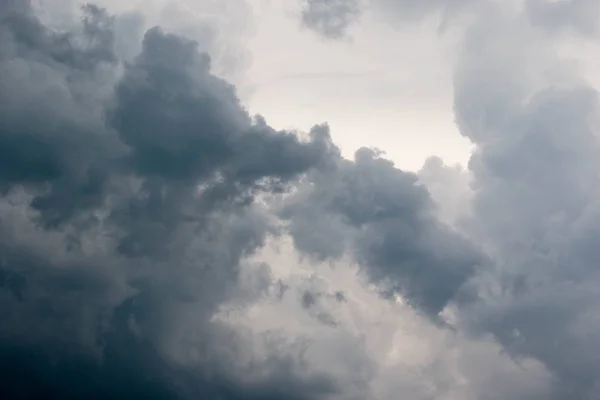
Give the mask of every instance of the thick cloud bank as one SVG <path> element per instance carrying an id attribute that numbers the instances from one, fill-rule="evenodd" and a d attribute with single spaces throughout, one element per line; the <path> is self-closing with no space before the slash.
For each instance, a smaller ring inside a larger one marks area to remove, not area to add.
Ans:
<path id="1" fill-rule="evenodd" d="M 317 125 L 307 134 L 275 130 L 261 117 L 251 117 L 240 103 L 234 87 L 211 72 L 211 43 L 191 40 L 160 27 L 149 28 L 135 44 L 123 28 L 123 18 L 92 4 L 83 8 L 80 22 L 59 28 L 49 25 L 26 0 L 0 0 L 0 398 L 13 399 L 328 399 L 490 400 L 511 399 L 596 400 L 600 395 L 600 276 L 598 272 L 598 102 L 596 90 L 558 56 L 557 43 L 565 35 L 593 36 L 595 3 L 575 0 L 550 5 L 528 0 L 521 8 L 463 0 L 451 9 L 447 2 L 372 1 L 400 24 L 435 13 L 464 12 L 468 20 L 459 48 L 454 78 L 456 120 L 461 132 L 476 145 L 468 171 L 447 167 L 433 157 L 418 174 L 401 171 L 374 149 L 359 149 L 352 160 L 342 158 L 325 125 Z M 368 3 L 316 0 L 304 2 L 304 23 L 330 37 L 338 37 Z"/>
<path id="2" fill-rule="evenodd" d="M 258 248 L 272 229 L 269 218 L 253 201 L 258 193 L 280 192 L 309 169 L 327 161 L 332 146 L 325 131 L 302 140 L 292 133 L 274 131 L 261 120 L 253 121 L 236 99 L 234 88 L 210 73 L 210 60 L 192 41 L 152 28 L 145 33 L 139 54 L 130 63 L 121 63 L 115 54 L 114 19 L 96 6 L 86 6 L 81 24 L 69 32 L 56 32 L 43 25 L 24 1 L 1 2 L 0 146 L 2 199 L 0 295 L 3 322 L 0 331 L 2 398 L 235 398 L 239 397 L 278 398 L 283 395 L 294 397 L 295 377 L 284 374 L 255 383 L 229 382 L 234 372 L 216 349 L 218 333 L 208 325 L 219 304 L 233 294 L 241 259 Z M 325 379 L 303 382 L 298 398 L 309 398 L 333 389 Z"/>

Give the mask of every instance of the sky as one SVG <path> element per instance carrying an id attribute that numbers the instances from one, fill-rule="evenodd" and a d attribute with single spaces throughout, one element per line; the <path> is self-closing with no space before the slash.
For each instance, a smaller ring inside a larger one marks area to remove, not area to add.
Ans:
<path id="1" fill-rule="evenodd" d="M 600 3 L 594 0 L 201 0 L 102 0 L 84 5 L 78 0 L 0 0 L 0 317 L 0 398 L 44 399 L 387 400 L 595 400 L 600 398 L 600 191 L 600 75 Z"/>
<path id="2" fill-rule="evenodd" d="M 453 123 L 452 104 L 451 66 L 454 61 L 449 44 L 453 38 L 440 36 L 437 29 L 439 22 L 435 18 L 422 24 L 399 30 L 381 22 L 376 15 L 365 15 L 344 39 L 336 42 L 311 33 L 296 22 L 300 7 L 292 1 L 256 2 L 256 29 L 248 44 L 252 60 L 246 76 L 254 90 L 249 96 L 248 103 L 251 111 L 265 114 L 276 128 L 300 128 L 306 131 L 314 122 L 327 121 L 331 127 L 333 136 L 348 158 L 361 146 L 373 146 L 381 149 L 402 168 L 417 171 L 430 155 L 438 155 L 449 163 L 466 163 L 471 147 L 469 141 L 461 137 Z"/>

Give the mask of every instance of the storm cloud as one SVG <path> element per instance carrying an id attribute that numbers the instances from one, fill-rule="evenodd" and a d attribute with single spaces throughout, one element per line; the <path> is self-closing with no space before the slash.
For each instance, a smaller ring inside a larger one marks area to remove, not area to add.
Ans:
<path id="1" fill-rule="evenodd" d="M 282 216 L 290 220 L 290 230 L 298 249 L 319 259 L 336 258 L 349 251 L 374 282 L 378 282 L 387 294 L 398 292 L 417 307 L 430 314 L 437 315 L 477 269 L 483 266 L 485 258 L 475 247 L 457 233 L 434 217 L 434 203 L 425 186 L 419 184 L 417 175 L 397 169 L 392 162 L 383 158 L 374 150 L 364 148 L 357 151 L 353 161 L 338 158 L 337 165 L 323 172 L 316 172 L 309 175 L 309 182 L 299 190 L 283 207 Z"/>
<path id="2" fill-rule="evenodd" d="M 0 395 L 6 399 L 58 398 L 124 399 L 128 398 L 253 400 L 367 399 L 573 399 L 592 400 L 600 397 L 600 322 L 598 169 L 600 111 L 596 89 L 559 53 L 567 40 L 590 40 L 597 30 L 595 1 L 575 0 L 550 3 L 528 0 L 519 7 L 492 2 L 311 0 L 301 3 L 303 24 L 330 38 L 341 38 L 367 9 L 399 28 L 435 16 L 461 16 L 454 69 L 454 113 L 459 132 L 475 145 L 466 171 L 431 157 L 418 173 L 401 170 L 380 151 L 362 147 L 348 160 L 332 141 L 328 124 L 316 125 L 306 133 L 273 129 L 263 117 L 250 115 L 239 100 L 234 86 L 213 72 L 211 55 L 220 42 L 189 39 L 157 25 L 137 36 L 126 34 L 125 21 L 135 21 L 136 14 L 115 15 L 96 5 L 83 6 L 78 23 L 51 27 L 26 0 L 0 0 L 0 371 Z"/>
<path id="3" fill-rule="evenodd" d="M 454 76 L 454 110 L 458 128 L 475 146 L 467 172 L 453 171 L 452 175 L 470 183 L 456 188 L 452 197 L 465 199 L 469 204 L 457 215 L 447 218 L 490 258 L 463 287 L 462 295 L 449 302 L 457 319 L 454 327 L 475 336 L 491 334 L 513 358 L 533 357 L 545 365 L 555 378 L 549 399 L 593 399 L 599 396 L 597 346 L 600 328 L 595 317 L 600 301 L 597 251 L 592 250 L 597 242 L 598 133 L 599 111 L 597 90 L 560 52 L 567 41 L 595 39 L 598 19 L 597 2 L 575 1 L 526 1 L 518 6 L 483 1 L 473 10 L 472 21 L 462 29 Z M 432 159 L 420 173 L 423 183 L 439 183 L 441 176 L 448 177 L 451 170 Z M 446 202 L 454 189 L 438 185 L 432 196 Z M 404 23 L 403 15 L 386 20 L 401 29 Z M 391 269 L 385 277 L 395 276 Z M 438 11 L 431 7 L 429 15 Z M 524 393 L 517 398 L 528 398 Z"/>
<path id="4" fill-rule="evenodd" d="M 257 193 L 279 192 L 305 172 L 326 159 L 332 145 L 325 134 L 302 139 L 292 133 L 275 131 L 260 118 L 252 119 L 238 101 L 233 87 L 210 73 L 210 59 L 193 41 L 153 28 L 145 33 L 139 54 L 130 63 L 119 60 L 115 52 L 114 18 L 94 5 L 84 7 L 81 25 L 71 31 L 61 32 L 45 27 L 25 1 L 1 2 L 0 150 L 2 200 L 0 297 L 3 321 L 0 335 L 2 359 L 1 390 L 4 398 L 129 398 L 133 397 L 180 398 L 247 398 L 313 398 L 336 390 L 326 377 L 298 377 L 292 373 L 294 361 L 274 360 L 264 367 L 275 369 L 265 381 L 236 378 L 235 360 L 219 356 L 216 325 L 208 323 L 220 303 L 234 295 L 240 260 L 260 246 L 272 228 L 268 217 L 253 201 Z M 207 363 L 216 356 L 221 362 Z"/>

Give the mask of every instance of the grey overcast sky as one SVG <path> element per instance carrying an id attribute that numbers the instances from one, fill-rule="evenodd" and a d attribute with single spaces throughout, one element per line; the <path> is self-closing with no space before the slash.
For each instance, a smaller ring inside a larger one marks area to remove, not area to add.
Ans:
<path id="1" fill-rule="evenodd" d="M 307 129 L 317 121 L 326 121 L 330 124 L 333 136 L 348 157 L 358 148 L 365 145 L 381 148 L 403 168 L 417 170 L 432 153 L 438 155 L 450 163 L 467 162 L 471 144 L 459 135 L 453 122 L 452 105 L 452 37 L 440 36 L 437 31 L 438 20 L 433 19 L 422 24 L 398 30 L 385 24 L 375 15 L 365 15 L 357 26 L 352 28 L 347 39 L 336 43 L 304 30 L 297 22 L 297 4 L 284 0 L 256 1 L 256 33 L 248 43 L 252 58 L 247 76 L 254 90 L 248 99 L 251 110 L 264 113 L 274 125 L 282 128 L 295 127 Z"/>
<path id="2" fill-rule="evenodd" d="M 4 399 L 317 400 L 600 400 L 600 74 L 600 2 L 593 0 L 103 0 L 85 4 L 79 0 L 0 0 L 0 398 Z"/>

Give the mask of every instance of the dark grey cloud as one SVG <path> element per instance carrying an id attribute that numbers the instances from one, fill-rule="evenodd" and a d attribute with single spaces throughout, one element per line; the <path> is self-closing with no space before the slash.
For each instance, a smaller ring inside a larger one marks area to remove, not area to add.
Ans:
<path id="1" fill-rule="evenodd" d="M 416 174 L 401 171 L 373 150 L 362 149 L 357 151 L 354 161 L 339 158 L 336 167 L 310 174 L 310 181 L 295 194 L 283 208 L 282 216 L 290 221 L 290 231 L 298 249 L 319 259 L 336 259 L 348 251 L 373 281 L 379 283 L 388 292 L 398 292 L 420 309 L 434 316 L 460 291 L 462 286 L 485 261 L 485 257 L 465 239 L 435 218 L 433 214 L 434 205 L 426 188 L 419 184 Z"/>
<path id="2" fill-rule="evenodd" d="M 115 18 L 93 5 L 84 7 L 81 25 L 62 33 L 43 25 L 25 1 L 0 2 L 0 212 L 0 305 L 3 323 L 0 329 L 0 391 L 3 398 L 211 398 L 298 399 L 319 398 L 338 389 L 328 377 L 300 373 L 298 361 L 277 356 L 254 366 L 265 370 L 261 378 L 249 379 L 254 373 L 219 352 L 218 347 L 235 345 L 235 333 L 217 334 L 227 329 L 209 321 L 221 303 L 235 297 L 240 260 L 257 249 L 273 229 L 268 217 L 254 203 L 256 194 L 281 192 L 302 175 L 326 160 L 333 147 L 324 133 L 301 139 L 296 134 L 275 131 L 260 118 L 252 119 L 239 103 L 233 87 L 210 73 L 210 59 L 195 42 L 151 28 L 145 33 L 139 55 L 124 63 L 116 54 L 120 39 L 114 32 Z"/>
<path id="3" fill-rule="evenodd" d="M 359 0 L 305 0 L 302 4 L 302 21 L 305 26 L 329 38 L 337 39 L 344 36 L 348 28 L 359 16 L 361 9 Z"/>
<path id="4" fill-rule="evenodd" d="M 123 37 L 123 21 L 90 4 L 80 24 L 62 33 L 43 24 L 25 1 L 0 0 L 0 393 L 3 398 L 102 398 L 317 399 L 346 394 L 345 379 L 310 371 L 300 354 L 289 355 L 273 342 L 265 359 L 253 360 L 244 333 L 211 319 L 223 304 L 234 305 L 273 289 L 278 301 L 293 293 L 295 304 L 331 332 L 344 324 L 339 309 L 349 303 L 345 295 L 311 283 L 299 290 L 274 279 L 263 264 L 250 287 L 238 288 L 242 264 L 273 235 L 288 232 L 301 256 L 318 261 L 351 261 L 383 295 L 399 295 L 415 309 L 440 323 L 447 310 L 455 310 L 453 329 L 474 342 L 490 335 L 517 361 L 534 359 L 543 365 L 525 378 L 544 377 L 545 368 L 554 375 L 552 394 L 541 384 L 518 381 L 500 369 L 481 379 L 482 372 L 462 367 L 476 380 L 470 398 L 510 398 L 596 399 L 600 392 L 600 349 L 598 248 L 598 100 L 596 91 L 556 55 L 555 39 L 566 27 L 590 36 L 595 2 L 573 1 L 548 4 L 529 0 L 523 10 L 479 1 L 474 23 L 463 32 L 454 79 L 456 121 L 461 133 L 476 145 L 469 164 L 471 187 L 469 212 L 439 220 L 440 209 L 433 200 L 449 198 L 450 175 L 463 191 L 463 172 L 446 169 L 440 161 L 432 158 L 418 175 L 400 170 L 375 150 L 359 149 L 352 160 L 342 158 L 325 125 L 317 126 L 305 137 L 272 129 L 262 117 L 251 117 L 238 100 L 233 86 L 211 73 L 211 60 L 202 44 L 152 27 L 135 46 Z M 305 2 L 305 23 L 327 35 L 337 38 L 359 11 L 357 2 Z M 438 13 L 452 13 L 476 2 L 398 2 L 375 0 L 368 4 L 400 24 Z M 366 394 L 376 367 L 363 347 L 350 355 L 352 392 Z M 435 388 L 435 395 L 462 396 L 451 383 L 450 361 L 437 359 L 418 374 L 445 384 Z M 256 199 L 282 198 L 277 214 Z M 420 387 L 413 398 L 432 398 L 431 392 Z M 336 349 L 355 346 L 359 339 L 350 338 Z M 465 352 L 461 358 L 484 363 Z M 464 197 L 451 197 L 458 207 Z"/>
<path id="5" fill-rule="evenodd" d="M 299 291 L 299 300 L 300 304 L 305 311 L 319 322 L 327 326 L 336 327 L 339 325 L 328 306 L 332 305 L 336 306 L 347 301 L 343 292 L 339 291 L 329 292 L 318 287 L 320 282 L 315 277 L 307 281 L 312 285 Z"/>
<path id="6" fill-rule="evenodd" d="M 79 353 L 69 345 L 57 345 L 51 348 L 44 346 L 25 346 L 19 343 L 3 341 L 0 347 L 0 367 L 3 398 L 18 399 L 46 398 L 51 399 L 73 399 L 77 398 L 104 399 L 152 398 L 159 399 L 203 398 L 214 399 L 264 399 L 273 400 L 283 398 L 298 400 L 310 398 L 316 398 L 335 389 L 329 381 L 321 377 L 294 380 L 288 360 L 274 361 L 269 372 L 271 381 L 245 384 L 229 379 L 226 375 L 187 369 L 170 365 L 155 350 L 150 342 L 142 341 L 133 335 L 127 325 L 128 318 L 135 307 L 132 301 L 127 301 L 118 307 L 111 322 L 113 330 L 103 338 L 105 344 L 101 362 L 88 355 Z"/>

